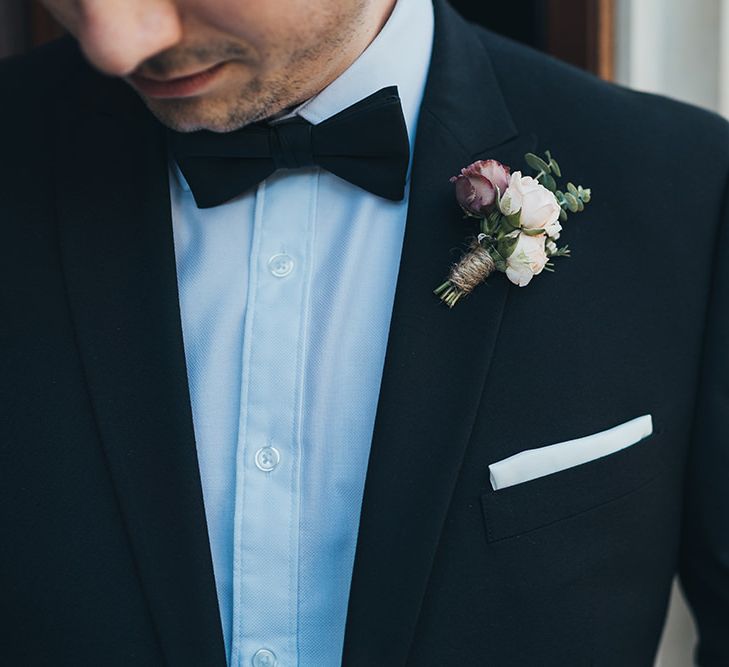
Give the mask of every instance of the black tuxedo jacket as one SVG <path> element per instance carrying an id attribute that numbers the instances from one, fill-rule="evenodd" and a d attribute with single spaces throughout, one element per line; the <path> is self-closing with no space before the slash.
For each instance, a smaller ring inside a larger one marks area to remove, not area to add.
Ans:
<path id="1" fill-rule="evenodd" d="M 729 222 L 725 188 L 729 171 L 729 126 L 717 116 L 671 101 L 620 89 L 466 23 L 438 0 L 434 51 L 416 142 L 411 200 L 366 483 L 342 660 L 347 667 L 447 666 L 650 667 L 661 631 L 672 579 L 678 569 L 701 628 L 700 662 L 705 667 L 729 666 Z M 93 73 L 72 42 L 63 42 L 0 66 L 0 612 L 0 664 L 16 667 L 225 667 L 225 658 L 201 491 L 181 334 L 164 144 L 159 127 L 125 83 Z M 492 157 L 522 169 L 524 152 L 551 149 L 571 179 L 593 188 L 593 203 L 562 232 L 574 255 L 520 290 L 499 273 L 450 311 L 431 293 L 458 255 L 471 226 L 462 219 L 448 178 L 474 159 Z M 500 491 L 491 489 L 487 465 L 517 452 L 595 433 L 645 414 L 653 415 L 654 435 L 615 454 Z"/>

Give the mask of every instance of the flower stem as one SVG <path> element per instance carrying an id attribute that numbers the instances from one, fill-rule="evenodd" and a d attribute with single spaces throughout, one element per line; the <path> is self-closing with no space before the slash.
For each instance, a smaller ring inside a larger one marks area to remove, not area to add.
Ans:
<path id="1" fill-rule="evenodd" d="M 434 293 L 439 296 L 443 302 L 451 308 L 467 293 L 455 285 L 449 280 L 444 283 L 434 290 Z"/>
<path id="2" fill-rule="evenodd" d="M 434 294 L 439 295 L 439 296 L 450 287 L 451 287 L 452 283 L 448 280 L 442 284 L 434 290 Z"/>

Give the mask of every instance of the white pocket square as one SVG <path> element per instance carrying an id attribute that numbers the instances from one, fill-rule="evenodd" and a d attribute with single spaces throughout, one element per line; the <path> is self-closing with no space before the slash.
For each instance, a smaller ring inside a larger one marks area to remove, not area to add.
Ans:
<path id="1" fill-rule="evenodd" d="M 491 485 L 495 491 L 557 472 L 609 455 L 636 443 L 652 434 L 653 430 L 652 419 L 650 413 L 604 431 L 587 436 L 534 449 L 526 450 L 507 458 L 489 465 Z"/>

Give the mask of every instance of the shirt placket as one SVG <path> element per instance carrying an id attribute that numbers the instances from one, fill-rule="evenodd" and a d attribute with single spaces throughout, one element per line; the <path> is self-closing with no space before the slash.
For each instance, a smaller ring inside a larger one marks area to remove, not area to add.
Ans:
<path id="1" fill-rule="evenodd" d="M 237 443 L 234 553 L 234 585 L 232 665 L 240 667 L 296 667 L 297 661 L 298 588 L 302 403 L 304 363 L 317 185 L 317 174 L 312 170 L 295 174 L 273 176 L 259 186 L 256 197 L 242 363 L 240 418 Z"/>

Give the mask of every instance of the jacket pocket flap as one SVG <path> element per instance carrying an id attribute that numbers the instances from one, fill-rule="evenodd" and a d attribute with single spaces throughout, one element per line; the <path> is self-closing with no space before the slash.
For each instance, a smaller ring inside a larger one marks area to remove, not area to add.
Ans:
<path id="1" fill-rule="evenodd" d="M 658 444 L 655 431 L 651 436 L 609 455 L 519 484 L 498 490 L 490 490 L 482 494 L 481 501 L 489 542 L 515 536 L 579 514 L 631 493 L 654 479 L 661 469 L 660 461 L 657 457 Z"/>

